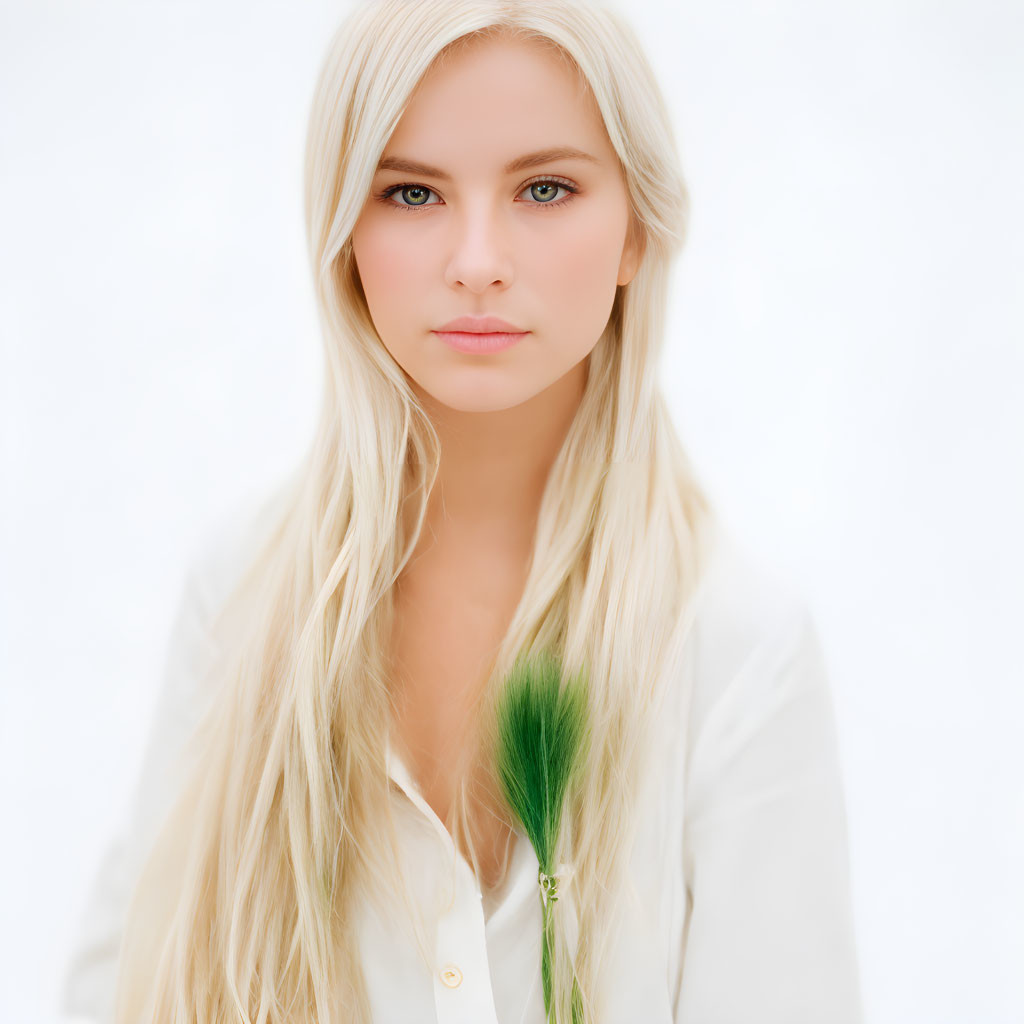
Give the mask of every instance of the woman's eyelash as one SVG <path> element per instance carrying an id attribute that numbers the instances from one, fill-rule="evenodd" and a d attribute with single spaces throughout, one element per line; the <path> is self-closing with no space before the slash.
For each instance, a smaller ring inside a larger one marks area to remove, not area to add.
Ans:
<path id="1" fill-rule="evenodd" d="M 550 184 L 562 187 L 570 194 L 559 200 L 548 202 L 533 201 L 526 204 L 541 207 L 558 207 L 572 201 L 572 197 L 578 193 L 578 187 L 566 179 L 555 177 L 541 177 L 525 183 L 519 191 L 521 192 L 534 185 L 541 184 Z M 406 211 L 439 205 L 440 204 L 423 204 L 419 206 L 411 204 L 390 202 L 390 197 L 403 189 L 418 188 L 431 193 L 433 190 L 418 183 L 410 182 L 391 186 L 375 194 L 375 198 L 393 207 Z"/>

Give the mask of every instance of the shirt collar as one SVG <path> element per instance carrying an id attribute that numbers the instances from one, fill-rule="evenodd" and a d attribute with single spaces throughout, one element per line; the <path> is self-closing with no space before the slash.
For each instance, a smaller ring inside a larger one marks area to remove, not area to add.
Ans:
<path id="1" fill-rule="evenodd" d="M 390 779 L 411 798 L 414 792 L 417 797 L 421 797 L 419 789 L 412 777 L 411 773 L 392 743 L 390 733 L 386 739 L 385 757 L 387 773 Z"/>

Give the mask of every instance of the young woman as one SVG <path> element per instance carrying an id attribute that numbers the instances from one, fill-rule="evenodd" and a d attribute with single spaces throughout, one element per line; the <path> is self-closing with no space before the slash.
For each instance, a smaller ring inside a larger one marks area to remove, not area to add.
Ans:
<path id="1" fill-rule="evenodd" d="M 715 519 L 676 438 L 657 380 L 667 280 L 685 233 L 687 197 L 661 95 L 632 32 L 611 9 L 574 0 L 378 0 L 357 7 L 338 31 L 320 76 L 309 127 L 306 173 L 307 229 L 327 356 L 322 416 L 306 462 L 257 515 L 216 535 L 190 578 L 134 819 L 107 863 L 66 992 L 69 1009 L 114 1013 L 119 1024 L 146 1022 L 588 1022 L 720 1024 L 843 1024 L 861 1019 L 848 889 L 845 821 L 830 698 L 813 624 L 801 599 L 742 551 Z M 554 652 L 567 672 L 586 671 L 591 742 L 563 819 L 549 1013 L 541 987 L 542 902 L 537 856 L 496 782 L 496 701 L 516 655 Z"/>

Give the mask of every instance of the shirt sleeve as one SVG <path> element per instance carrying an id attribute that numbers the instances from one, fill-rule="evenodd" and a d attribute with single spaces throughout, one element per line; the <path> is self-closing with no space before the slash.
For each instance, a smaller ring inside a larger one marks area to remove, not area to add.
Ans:
<path id="1" fill-rule="evenodd" d="M 251 491 L 208 527 L 192 551 L 169 634 L 159 692 L 134 795 L 101 860 L 65 966 L 59 1000 L 62 1024 L 113 1024 L 120 945 L 129 902 L 152 845 L 180 790 L 188 765 L 188 744 L 213 700 L 216 680 L 209 673 L 225 653 L 215 627 L 215 619 L 257 552 L 278 525 L 288 506 L 290 492 L 285 479 L 268 490 Z"/>
<path id="2" fill-rule="evenodd" d="M 850 890 L 845 809 L 832 700 L 816 628 L 806 607 L 798 597 L 763 630 L 702 716 L 691 750 L 687 778 L 684 853 L 689 909 L 685 925 L 682 979 L 675 1014 L 677 1024 L 861 1024 L 862 1016 Z"/>
<path id="3" fill-rule="evenodd" d="M 128 903 L 151 844 L 177 792 L 184 749 L 204 706 L 204 695 L 199 691 L 204 670 L 216 651 L 208 629 L 212 610 L 209 589 L 200 569 L 194 564 L 187 574 L 170 631 L 161 685 L 134 795 L 115 835 L 110 839 L 80 918 L 70 958 L 65 965 L 60 1001 L 61 1021 L 106 1024 L 113 1021 L 115 988 L 121 937 Z"/>

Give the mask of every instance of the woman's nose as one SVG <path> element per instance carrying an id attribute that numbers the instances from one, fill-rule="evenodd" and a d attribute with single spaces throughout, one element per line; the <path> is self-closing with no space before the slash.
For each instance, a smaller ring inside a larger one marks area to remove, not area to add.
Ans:
<path id="1" fill-rule="evenodd" d="M 506 286 L 511 282 L 513 270 L 513 243 L 510 219 L 506 212 L 482 204 L 463 210 L 452 218 L 452 232 L 448 243 L 447 262 L 445 273 L 446 283 L 451 287 L 462 286 L 473 292 L 481 292 L 495 284 Z"/>

